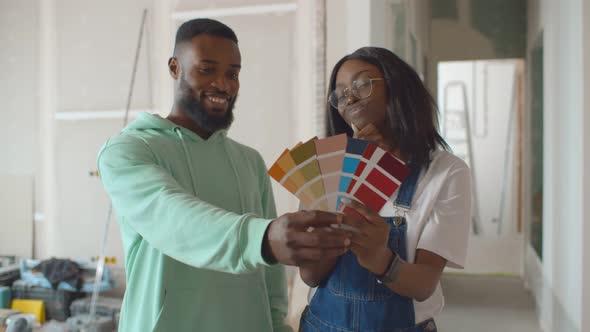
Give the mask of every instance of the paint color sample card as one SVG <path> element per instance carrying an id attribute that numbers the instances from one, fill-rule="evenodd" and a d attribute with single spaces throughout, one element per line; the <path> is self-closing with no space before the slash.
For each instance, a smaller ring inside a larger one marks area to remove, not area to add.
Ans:
<path id="1" fill-rule="evenodd" d="M 268 171 L 269 175 L 297 197 L 306 206 L 311 209 L 331 211 L 341 211 L 340 197 L 347 197 L 361 202 L 374 210 L 378 212 L 399 187 L 401 183 L 409 173 L 408 167 L 400 160 L 371 142 L 348 137 L 344 134 L 321 139 L 314 138 L 304 143 L 299 143 L 292 150 L 286 149 Z"/>
<path id="2" fill-rule="evenodd" d="M 286 175 L 286 171 L 280 167 L 279 163 L 277 160 L 271 167 L 268 171 L 268 174 L 274 179 L 278 182 L 280 183 L 282 178 Z M 278 160 L 282 160 L 285 154 L 289 153 L 289 149 L 285 149 L 281 155 L 279 156 Z M 290 186 L 283 185 L 286 189 L 293 193 L 296 192 L 295 188 L 291 188 Z"/>
<path id="3" fill-rule="evenodd" d="M 355 181 L 348 186 L 347 193 L 354 198 L 362 202 L 376 211 L 380 211 L 383 206 L 399 187 L 401 183 L 409 174 L 409 170 L 402 161 L 396 158 L 390 153 L 371 143 L 369 143 L 363 153 L 359 166 L 355 172 L 354 177 Z"/>
<path id="4" fill-rule="evenodd" d="M 336 209 L 340 210 L 340 198 L 343 197 L 354 199 L 354 197 L 348 193 L 349 188 L 354 186 L 359 177 L 354 176 L 358 168 L 363 168 L 364 164 L 362 161 L 362 156 L 369 142 L 352 138 L 348 138 L 342 169 L 342 173 L 339 184 L 338 190 L 340 194 L 338 197 Z"/>
<path id="5" fill-rule="evenodd" d="M 311 208 L 314 209 L 320 205 L 326 205 L 328 211 L 335 211 L 339 194 L 338 190 L 347 142 L 347 137 L 345 133 L 320 140 L 316 140 L 315 143 L 317 158 L 322 176 L 325 194 L 315 201 Z"/>
<path id="6" fill-rule="evenodd" d="M 281 155 L 269 170 L 269 175 L 290 192 L 298 197 L 305 205 L 312 201 L 312 198 L 307 196 L 305 192 L 299 193 L 299 196 L 296 195 L 301 187 L 305 184 L 305 180 L 302 174 L 297 172 L 296 165 L 291 156 L 287 148 Z"/>
<path id="7" fill-rule="evenodd" d="M 298 198 L 303 193 L 312 200 L 309 202 L 302 202 L 308 206 L 312 205 L 314 201 L 324 196 L 325 192 L 324 188 L 319 164 L 317 158 L 315 143 L 316 139 L 312 139 L 303 144 L 299 145 L 289 152 L 296 165 L 297 172 L 303 176 L 305 182 L 295 194 Z M 316 208 L 323 210 L 327 210 L 327 205 L 321 204 Z"/>

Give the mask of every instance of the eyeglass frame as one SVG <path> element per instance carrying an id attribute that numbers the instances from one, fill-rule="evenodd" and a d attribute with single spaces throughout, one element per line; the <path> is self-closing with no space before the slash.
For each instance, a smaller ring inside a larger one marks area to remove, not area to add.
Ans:
<path id="1" fill-rule="evenodd" d="M 368 95 L 367 96 L 362 98 L 356 95 L 352 92 L 353 95 L 360 100 L 368 98 L 372 95 L 373 85 L 372 81 L 377 81 L 384 80 L 386 79 L 381 77 L 379 78 L 367 78 L 369 81 L 371 85 L 371 89 Z M 346 91 L 352 91 L 352 86 L 350 86 L 342 90 L 343 96 L 345 96 L 347 100 L 350 96 L 348 92 Z M 330 101 L 330 97 L 336 92 L 335 88 L 328 96 L 328 104 L 336 109 L 340 109 L 339 108 L 338 106 L 334 106 Z M 356 80 L 352 81 L 352 85 L 354 85 L 354 83 L 359 79 L 354 79 Z"/>

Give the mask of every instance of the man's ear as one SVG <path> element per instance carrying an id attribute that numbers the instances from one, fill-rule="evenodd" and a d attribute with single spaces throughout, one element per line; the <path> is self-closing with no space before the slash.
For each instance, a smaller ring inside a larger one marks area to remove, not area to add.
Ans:
<path id="1" fill-rule="evenodd" d="M 178 58 L 174 57 L 170 57 L 172 58 L 169 58 L 168 63 L 169 73 L 172 78 L 176 80 L 180 77 L 180 66 Z"/>

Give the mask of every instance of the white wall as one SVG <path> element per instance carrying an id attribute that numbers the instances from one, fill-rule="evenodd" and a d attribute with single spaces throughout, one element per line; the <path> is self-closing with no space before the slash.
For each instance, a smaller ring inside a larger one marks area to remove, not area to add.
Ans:
<path id="1" fill-rule="evenodd" d="M 58 105 L 60 111 L 92 109 L 114 109 L 124 107 L 126 101 L 143 8 L 147 6 L 151 13 L 151 0 L 134 0 L 121 2 L 112 0 L 96 2 L 92 1 L 58 0 L 56 9 L 58 40 Z M 147 45 L 143 43 L 144 51 L 139 59 L 137 78 L 132 107 L 147 108 L 152 106 L 151 96 L 148 81 L 149 70 L 146 63 L 151 54 L 145 51 Z"/>
<path id="2" fill-rule="evenodd" d="M 35 0 L 27 0 L 25 1 L 0 1 L 0 41 L 2 45 L 0 52 L 0 71 L 2 75 L 0 82 L 0 98 L 2 102 L 2 111 L 4 115 L 3 127 L 0 131 L 0 153 L 3 161 L 0 165 L 0 173 L 6 174 L 33 175 L 36 171 L 38 141 L 37 137 L 38 123 L 37 117 L 38 107 L 38 59 L 39 53 L 38 46 L 38 9 Z"/>
<path id="3" fill-rule="evenodd" d="M 590 226 L 587 221 L 590 220 L 590 175 L 588 170 L 590 170 L 590 78 L 590 24 L 587 19 L 583 21 L 583 43 L 583 92 L 584 98 L 583 105 L 583 120 L 582 124 L 584 129 L 582 133 L 583 151 L 584 156 L 582 169 L 585 170 L 583 178 L 583 232 L 581 233 L 584 239 L 590 239 Z M 585 327 L 590 326 L 590 281 L 590 249 L 588 243 L 583 241 L 582 262 L 583 269 L 582 272 L 582 317 L 581 326 Z M 586 18 L 590 17 L 590 4 L 586 1 L 582 4 L 583 8 L 581 11 L 582 17 Z"/>
<path id="4" fill-rule="evenodd" d="M 306 141 L 315 136 L 322 136 L 323 132 L 323 125 L 318 123 L 318 112 L 323 108 L 323 104 L 319 104 L 317 96 L 319 88 L 315 85 L 320 78 L 316 79 L 318 72 L 316 64 L 318 60 L 315 56 L 318 54 L 315 48 L 317 41 L 314 36 L 317 29 L 316 10 L 316 6 L 321 5 L 323 1 L 313 2 L 302 0 L 296 0 L 297 8 L 295 19 L 295 25 L 293 62 L 294 74 L 291 79 L 294 79 L 293 94 L 294 92 L 293 107 L 294 112 L 293 117 L 292 134 L 295 141 Z M 292 147 L 293 143 L 288 145 Z"/>
<path id="5" fill-rule="evenodd" d="M 342 0 L 326 0 L 327 14 L 327 29 L 326 33 L 327 39 L 327 46 L 326 53 L 327 51 L 326 81 L 328 84 L 329 77 L 334 66 L 344 55 L 348 54 L 346 36 L 345 32 L 347 23 L 345 15 L 346 13 L 346 9 Z"/>
<path id="6" fill-rule="evenodd" d="M 33 251 L 33 177 L 21 175 L 0 175 L 0 230 L 0 256 L 32 257 Z"/>
<path id="7" fill-rule="evenodd" d="M 0 69 L 2 79 L 0 79 L 0 99 L 2 103 L 3 125 L 0 131 L 0 154 L 2 161 L 0 165 L 0 185 L 3 189 L 3 206 L 18 207 L 24 211 L 7 208 L 1 210 L 3 230 L 11 223 L 18 223 L 4 233 L 0 254 L 7 254 L 31 255 L 33 244 L 32 234 L 21 234 L 33 228 L 33 179 L 41 169 L 40 164 L 42 159 L 38 157 L 39 149 L 39 83 L 39 9 L 36 1 L 26 1 L 0 1 L 0 44 Z M 17 252 L 5 251 L 9 249 L 23 248 Z M 24 201 L 13 201 L 19 196 Z M 5 243 L 12 239 L 14 243 Z M 14 188 L 15 184 L 21 187 Z M 37 200 L 38 205 L 43 204 Z"/>
<path id="8" fill-rule="evenodd" d="M 52 214 L 47 205 L 52 201 L 45 199 L 45 191 L 52 178 L 44 175 L 51 151 L 44 149 L 43 143 L 51 141 L 50 126 L 52 120 L 53 100 L 47 93 L 56 83 L 51 80 L 52 74 L 47 65 L 54 59 L 47 51 L 47 47 L 52 41 L 52 29 L 48 28 L 52 22 L 46 18 L 47 9 L 53 2 L 49 0 L 42 3 L 35 1 L 5 1 L 0 3 L 0 39 L 3 44 L 0 54 L 0 69 L 3 74 L 0 83 L 3 110 L 6 115 L 0 135 L 0 153 L 4 156 L 0 170 L 0 174 L 8 174 L 31 177 L 34 185 L 33 196 L 28 200 L 34 203 L 32 209 L 42 217 L 43 213 Z M 46 233 L 36 222 L 35 229 L 34 248 L 48 244 Z"/>
<path id="9" fill-rule="evenodd" d="M 590 128 L 587 117 L 589 109 L 586 96 L 589 91 L 587 62 L 588 55 L 587 35 L 590 31 L 590 26 L 586 23 L 587 5 L 581 0 L 553 1 L 529 1 L 530 15 L 529 36 L 543 29 L 544 49 L 544 150 L 543 246 L 542 277 L 540 282 L 535 274 L 537 270 L 533 255 L 528 255 L 527 275 L 536 297 L 541 315 L 541 324 L 548 331 L 590 331 L 589 325 L 583 324 L 588 318 L 588 307 L 583 306 L 588 294 L 587 285 L 590 281 L 588 258 L 584 255 L 590 248 L 585 240 L 589 230 L 586 224 L 590 217 L 587 205 L 590 198 L 586 184 L 588 180 L 588 168 L 586 163 L 589 157 L 587 133 Z"/>

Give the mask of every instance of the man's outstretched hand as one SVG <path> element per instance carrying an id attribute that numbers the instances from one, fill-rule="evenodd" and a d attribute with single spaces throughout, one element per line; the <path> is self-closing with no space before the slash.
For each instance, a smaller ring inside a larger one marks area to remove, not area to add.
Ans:
<path id="1" fill-rule="evenodd" d="M 263 242 L 263 255 L 267 262 L 278 262 L 287 265 L 293 265 L 298 266 L 317 262 L 342 255 L 347 251 L 351 242 L 351 232 L 330 227 L 334 224 L 342 224 L 343 215 L 320 211 L 301 211 L 299 212 L 285 214 L 272 221 L 267 229 Z M 308 231 L 309 227 L 316 228 L 324 228 L 327 232 Z"/>

